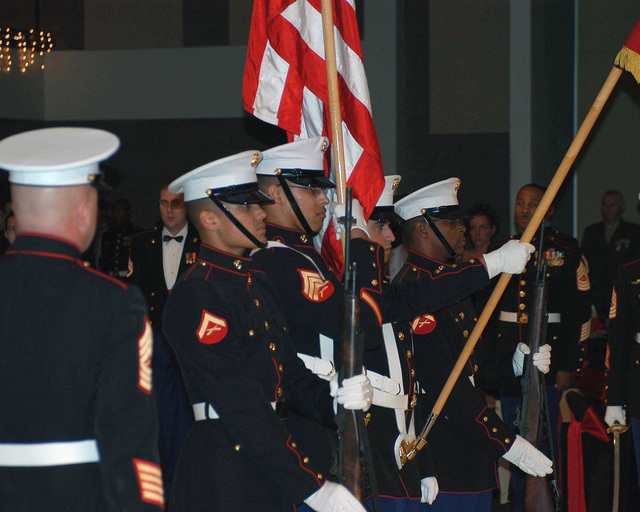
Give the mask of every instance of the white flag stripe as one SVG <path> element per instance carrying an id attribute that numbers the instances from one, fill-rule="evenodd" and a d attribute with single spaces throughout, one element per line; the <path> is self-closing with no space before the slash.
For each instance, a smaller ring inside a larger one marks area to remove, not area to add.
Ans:
<path id="1" fill-rule="evenodd" d="M 338 73 L 342 76 L 352 94 L 371 112 L 370 98 L 363 63 L 359 56 L 345 43 L 338 29 L 334 26 L 334 35 L 336 54 L 336 65 Z M 294 26 L 304 41 L 314 52 L 325 60 L 324 40 L 322 30 L 315 30 L 314 27 L 322 27 L 322 15 L 305 0 L 298 0 L 282 12 L 282 16 Z"/>
<path id="2" fill-rule="evenodd" d="M 344 120 L 342 123 L 343 143 L 345 147 L 345 165 L 349 172 L 347 176 L 348 177 L 357 164 L 363 152 L 363 149 L 353 137 Z"/>
<path id="3" fill-rule="evenodd" d="M 285 83 L 288 73 L 289 65 L 285 60 L 281 58 L 268 42 L 267 42 L 260 69 L 259 80 L 259 84 L 253 106 L 255 115 L 266 122 L 278 125 L 278 112 L 285 87 Z"/>
<path id="4" fill-rule="evenodd" d="M 324 107 L 322 101 L 310 90 L 306 86 L 303 89 L 303 102 L 302 109 L 307 115 L 301 117 L 300 136 L 301 139 L 315 137 L 323 135 L 323 129 L 324 125 L 323 112 Z"/>

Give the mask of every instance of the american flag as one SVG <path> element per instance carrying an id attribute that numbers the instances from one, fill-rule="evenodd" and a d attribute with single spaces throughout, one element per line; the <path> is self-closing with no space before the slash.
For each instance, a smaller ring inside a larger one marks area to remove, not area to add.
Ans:
<path id="1" fill-rule="evenodd" d="M 264 121 L 285 129 L 290 140 L 325 135 L 332 138 L 329 127 L 329 105 L 321 11 L 321 0 L 255 0 L 244 76 L 243 91 L 244 106 L 247 111 Z M 361 202 L 366 218 L 370 215 L 384 186 L 384 174 L 377 136 L 371 113 L 371 106 L 353 0 L 333 0 L 334 32 L 342 122 L 342 129 L 347 186 L 353 188 L 353 195 Z M 328 221 L 322 240 L 322 251 L 329 263 L 340 272 L 342 265 L 340 244 L 336 240 L 332 224 Z"/>

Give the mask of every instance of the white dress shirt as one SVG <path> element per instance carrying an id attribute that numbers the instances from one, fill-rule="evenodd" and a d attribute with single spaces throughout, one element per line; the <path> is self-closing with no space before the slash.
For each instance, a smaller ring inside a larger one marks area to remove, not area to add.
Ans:
<path id="1" fill-rule="evenodd" d="M 188 230 L 188 224 L 185 224 L 181 231 L 176 234 L 175 236 L 183 236 L 182 241 L 172 240 L 162 242 L 163 252 L 163 266 L 165 281 L 168 290 L 170 290 L 174 285 L 177 278 L 181 258 Z M 164 240 L 164 235 L 174 236 L 168 231 L 165 226 L 162 231 L 162 239 Z"/>

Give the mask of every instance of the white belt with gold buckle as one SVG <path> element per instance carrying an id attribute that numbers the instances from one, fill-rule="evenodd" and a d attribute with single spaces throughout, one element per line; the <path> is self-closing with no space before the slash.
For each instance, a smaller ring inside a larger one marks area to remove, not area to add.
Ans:
<path id="1" fill-rule="evenodd" d="M 499 320 L 504 322 L 513 323 L 528 323 L 525 321 L 521 321 L 518 313 L 512 312 L 500 311 L 499 316 Z M 547 323 L 561 323 L 561 313 L 548 313 L 547 319 Z M 528 322 L 528 315 L 526 315 L 527 320 Z"/>

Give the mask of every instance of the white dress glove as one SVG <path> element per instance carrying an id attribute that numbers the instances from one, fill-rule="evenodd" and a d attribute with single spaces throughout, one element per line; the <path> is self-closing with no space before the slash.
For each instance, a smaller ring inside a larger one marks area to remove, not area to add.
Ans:
<path id="1" fill-rule="evenodd" d="M 330 390 L 331 394 L 345 409 L 352 410 L 358 410 L 367 411 L 370 407 L 372 402 L 373 390 L 371 383 L 366 375 L 361 374 L 343 380 L 342 386 L 338 385 L 337 374 L 330 382 Z"/>
<path id="2" fill-rule="evenodd" d="M 626 425 L 625 411 L 622 406 L 607 406 L 606 408 L 604 420 L 610 428 L 617 420 L 621 425 Z"/>
<path id="3" fill-rule="evenodd" d="M 332 202 L 330 205 L 330 210 L 335 231 L 339 239 L 341 239 L 341 235 L 345 228 L 344 224 L 338 220 L 345 217 L 346 209 L 346 205 L 343 203 Z M 352 229 L 360 229 L 366 234 L 368 239 L 370 236 L 367 227 L 367 223 L 365 219 L 362 207 L 358 200 L 354 198 L 352 201 L 352 217 L 354 220 L 352 224 Z"/>
<path id="4" fill-rule="evenodd" d="M 349 490 L 342 485 L 332 482 L 326 481 L 323 486 L 304 500 L 307 505 L 317 512 L 368 512 L 365 508 Z"/>
<path id="5" fill-rule="evenodd" d="M 438 483 L 436 477 L 429 477 L 421 479 L 421 490 L 422 494 L 421 501 L 423 503 L 427 503 L 431 505 L 438 495 L 439 489 Z"/>
<path id="6" fill-rule="evenodd" d="M 483 256 L 490 279 L 503 272 L 511 274 L 520 274 L 524 269 L 532 253 L 536 250 L 533 245 L 526 243 L 522 243 L 516 240 L 511 240 L 501 247 L 489 253 L 484 254 Z"/>
<path id="7" fill-rule="evenodd" d="M 549 372 L 551 361 L 551 347 L 548 343 L 539 348 L 538 352 L 533 355 L 533 364 L 541 373 L 546 374 Z M 514 374 L 517 377 L 521 376 L 523 372 L 524 355 L 530 354 L 530 348 L 524 343 L 520 342 L 517 346 L 512 358 L 512 363 Z"/>
<path id="8" fill-rule="evenodd" d="M 521 436 L 517 435 L 515 440 L 510 450 L 502 456 L 503 458 L 512 463 L 528 474 L 535 476 L 542 477 L 552 473 L 552 461 Z"/>

